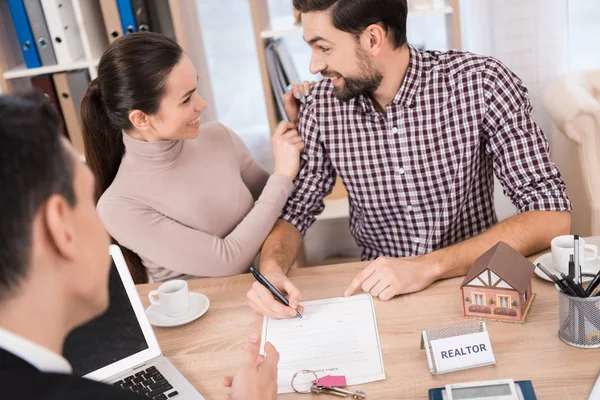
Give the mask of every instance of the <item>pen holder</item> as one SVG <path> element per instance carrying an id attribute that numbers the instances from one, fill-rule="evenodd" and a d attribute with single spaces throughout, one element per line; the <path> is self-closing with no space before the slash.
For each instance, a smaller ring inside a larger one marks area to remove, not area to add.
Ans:
<path id="1" fill-rule="evenodd" d="M 579 348 L 600 348 L 600 297 L 591 297 L 585 298 L 573 297 L 564 293 L 557 288 L 559 295 L 559 329 L 558 334 L 560 339 L 567 344 Z"/>

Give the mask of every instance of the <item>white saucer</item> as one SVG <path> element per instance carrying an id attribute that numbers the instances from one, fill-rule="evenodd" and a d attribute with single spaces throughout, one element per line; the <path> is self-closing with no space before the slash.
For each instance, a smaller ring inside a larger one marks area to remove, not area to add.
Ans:
<path id="1" fill-rule="evenodd" d="M 174 318 L 166 315 L 160 306 L 150 305 L 145 311 L 149 321 L 152 325 L 160 327 L 171 327 L 186 324 L 202 316 L 208 309 L 210 305 L 210 301 L 205 295 L 200 293 L 190 292 L 190 306 L 187 312 L 181 316 Z"/>
<path id="2" fill-rule="evenodd" d="M 560 273 L 556 269 L 553 263 L 552 257 L 552 253 L 547 253 L 537 258 L 533 263 L 536 265 L 539 263 L 547 269 L 551 273 L 555 275 L 560 278 Z M 600 269 L 600 257 L 593 260 L 588 261 L 584 261 L 582 265 L 582 272 L 588 274 L 597 274 Z M 547 281 L 551 281 L 540 269 L 536 267 L 534 273 L 539 277 Z M 584 281 L 592 278 L 584 277 Z"/>

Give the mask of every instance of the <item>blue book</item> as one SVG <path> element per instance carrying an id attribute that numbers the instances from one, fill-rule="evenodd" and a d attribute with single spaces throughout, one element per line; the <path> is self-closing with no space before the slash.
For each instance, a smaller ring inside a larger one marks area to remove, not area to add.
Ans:
<path id="1" fill-rule="evenodd" d="M 116 0 L 121 22 L 122 27 L 124 35 L 138 31 L 137 25 L 136 23 L 132 5 L 130 0 Z"/>
<path id="2" fill-rule="evenodd" d="M 10 11 L 22 52 L 27 68 L 37 68 L 42 66 L 36 44 L 25 8 L 23 0 L 8 0 Z"/>

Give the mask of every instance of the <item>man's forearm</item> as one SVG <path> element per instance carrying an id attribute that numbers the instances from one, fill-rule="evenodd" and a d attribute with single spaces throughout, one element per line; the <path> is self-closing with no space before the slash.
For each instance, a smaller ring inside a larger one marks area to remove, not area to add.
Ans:
<path id="1" fill-rule="evenodd" d="M 528 256 L 549 247 L 550 241 L 557 236 L 570 233 L 570 212 L 530 211 L 512 217 L 498 224 L 481 234 L 462 242 L 434 252 L 424 257 L 429 259 L 433 267 L 437 269 L 435 273 L 436 279 L 441 279 L 464 275 L 476 259 L 500 241 L 504 241 L 523 255 Z"/>
<path id="2" fill-rule="evenodd" d="M 260 269 L 263 273 L 272 270 L 281 269 L 286 275 L 296 259 L 301 247 L 302 241 L 302 236 L 295 226 L 282 219 L 278 219 L 271 232 L 265 241 L 261 250 L 260 263 Z"/>

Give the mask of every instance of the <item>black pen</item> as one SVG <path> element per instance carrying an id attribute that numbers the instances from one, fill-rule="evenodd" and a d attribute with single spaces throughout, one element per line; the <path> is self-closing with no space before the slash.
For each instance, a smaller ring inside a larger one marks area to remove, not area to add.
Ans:
<path id="1" fill-rule="evenodd" d="M 567 276 L 565 274 L 561 273 L 561 275 L 566 284 L 575 292 L 578 297 L 586 297 L 585 292 L 581 286 L 577 284 L 571 279 Z"/>
<path id="2" fill-rule="evenodd" d="M 587 297 L 590 297 L 595 288 L 600 284 L 600 272 L 598 272 L 594 277 L 588 286 L 586 290 L 586 293 Z"/>
<path id="3" fill-rule="evenodd" d="M 575 271 L 574 256 L 572 255 L 570 255 L 570 259 L 568 265 L 568 272 L 569 270 L 568 276 L 572 279 L 576 278 L 575 277 Z"/>
<path id="4" fill-rule="evenodd" d="M 576 296 L 576 292 L 575 294 L 570 288 L 563 280 L 559 279 L 553 274 L 548 271 L 541 263 L 537 263 L 536 266 L 546 275 L 560 288 L 563 293 Z"/>
<path id="5" fill-rule="evenodd" d="M 289 307 L 289 303 L 287 299 L 264 277 L 258 270 L 251 266 L 250 271 L 257 281 L 265 287 L 272 293 L 274 297 L 278 299 L 280 302 Z M 302 316 L 299 311 L 296 310 L 296 315 L 302 319 Z"/>

